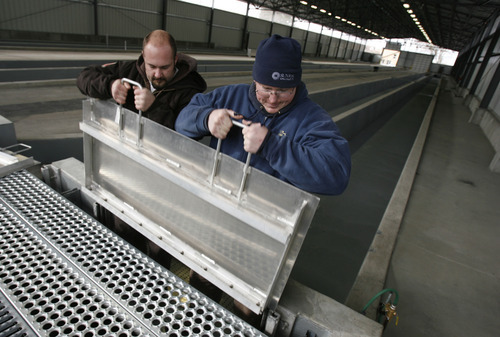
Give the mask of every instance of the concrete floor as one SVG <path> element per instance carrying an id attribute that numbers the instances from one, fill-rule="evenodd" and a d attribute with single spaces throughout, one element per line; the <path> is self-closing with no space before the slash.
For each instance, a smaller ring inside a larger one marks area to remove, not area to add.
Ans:
<path id="1" fill-rule="evenodd" d="M 494 155 L 494 150 L 479 127 L 468 122 L 471 112 L 462 104 L 465 99 L 455 96 L 454 82 L 450 81 L 441 91 L 430 127 L 424 150 L 400 230 L 386 282 L 386 287 L 398 289 L 400 297 L 398 308 L 399 320 L 397 327 L 392 320 L 383 335 L 393 337 L 434 336 L 498 336 L 500 329 L 500 258 L 500 174 L 489 171 L 488 166 Z"/>
<path id="2" fill-rule="evenodd" d="M 467 122 L 471 114 L 463 104 L 464 99 L 455 96 L 454 84 L 450 79 L 441 90 L 418 171 L 413 186 L 393 255 L 385 287 L 396 289 L 400 296 L 397 310 L 399 317 L 398 326 L 391 320 L 383 336 L 400 336 L 497 336 L 500 329 L 500 284 L 499 280 L 500 262 L 497 257 L 500 252 L 500 175 L 489 171 L 488 166 L 494 154 L 493 149 L 479 127 Z M 81 118 L 80 102 L 83 97 L 73 85 L 58 85 L 54 83 L 41 88 L 25 86 L 22 91 L 14 86 L 0 86 L 0 112 L 15 123 L 18 138 L 72 137 L 79 135 L 78 122 Z M 19 101 L 38 108 L 33 114 L 17 113 L 13 109 Z"/>

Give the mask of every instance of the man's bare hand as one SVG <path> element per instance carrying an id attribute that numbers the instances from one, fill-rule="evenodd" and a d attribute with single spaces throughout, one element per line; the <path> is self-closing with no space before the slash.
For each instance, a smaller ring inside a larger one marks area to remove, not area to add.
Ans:
<path id="1" fill-rule="evenodd" d="M 233 110 L 227 109 L 214 109 L 210 114 L 208 118 L 208 127 L 211 134 L 215 137 L 221 139 L 225 139 L 229 131 L 233 125 L 232 123 L 232 119 L 239 119 L 244 118 L 240 115 L 236 114 Z"/>
<path id="2" fill-rule="evenodd" d="M 131 87 L 129 83 L 126 82 L 122 83 L 120 79 L 116 79 L 112 84 L 111 89 L 111 93 L 114 100 L 119 104 L 125 104 L 128 92 L 128 91 Z"/>
<path id="3" fill-rule="evenodd" d="M 244 121 L 243 124 L 247 125 L 243 128 L 242 132 L 244 139 L 244 151 L 254 154 L 259 150 L 263 142 L 267 135 L 268 131 L 267 127 L 264 126 L 259 123 L 251 123 L 247 121 Z"/>
<path id="4" fill-rule="evenodd" d="M 137 110 L 145 111 L 149 109 L 153 103 L 155 99 L 155 97 L 152 92 L 148 89 L 145 88 L 141 89 L 135 86 L 134 91 L 134 99 L 135 97 L 134 103 Z"/>

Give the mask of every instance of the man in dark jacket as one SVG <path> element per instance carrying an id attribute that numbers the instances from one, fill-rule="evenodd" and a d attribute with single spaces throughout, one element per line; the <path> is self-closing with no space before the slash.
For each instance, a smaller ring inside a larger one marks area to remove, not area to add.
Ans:
<path id="1" fill-rule="evenodd" d="M 108 99 L 112 98 L 119 104 L 123 104 L 125 108 L 135 111 L 141 110 L 145 117 L 165 126 L 173 129 L 177 117 L 181 109 L 188 104 L 193 95 L 206 90 L 206 82 L 197 71 L 197 63 L 195 59 L 187 55 L 178 53 L 175 40 L 168 32 L 161 30 L 155 30 L 144 38 L 142 54 L 136 61 L 121 61 L 104 65 L 95 65 L 88 67 L 81 72 L 77 79 L 77 86 L 84 95 L 100 99 Z M 127 81 L 122 83 L 121 78 L 127 78 L 142 85 L 143 89 L 131 86 Z"/>
<path id="2" fill-rule="evenodd" d="M 121 61 L 110 64 L 90 66 L 83 70 L 77 79 L 77 86 L 84 95 L 100 99 L 108 99 L 112 98 L 119 104 L 132 111 L 142 110 L 143 116 L 167 127 L 173 129 L 178 115 L 182 108 L 188 104 L 193 95 L 205 91 L 207 86 L 205 81 L 196 70 L 197 66 L 196 60 L 189 56 L 178 53 L 175 40 L 168 32 L 161 30 L 154 30 L 144 38 L 142 54 L 136 61 Z M 108 213 L 100 220 L 122 237 L 127 238 L 131 243 L 168 268 L 172 257 L 162 250 L 155 244 L 137 233 L 129 226 L 116 217 Z M 127 78 L 140 84 L 142 88 L 132 86 L 127 82 L 122 83 L 121 78 Z"/>

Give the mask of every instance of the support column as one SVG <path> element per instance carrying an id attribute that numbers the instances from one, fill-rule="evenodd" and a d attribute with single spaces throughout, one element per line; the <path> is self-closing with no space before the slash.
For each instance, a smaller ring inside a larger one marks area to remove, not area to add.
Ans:
<path id="1" fill-rule="evenodd" d="M 491 57 L 497 45 L 499 33 L 499 32 L 498 28 L 494 35 L 490 38 L 490 43 L 487 50 L 485 55 L 482 60 L 480 68 L 478 71 L 473 83 L 469 92 L 469 95 L 474 95 L 477 88 L 482 79 L 482 77 L 485 71 Z"/>
<path id="2" fill-rule="evenodd" d="M 246 16 L 245 14 L 244 25 L 241 40 L 241 49 L 244 50 L 248 50 L 249 45 L 249 41 L 248 22 L 248 18 L 250 3 L 250 1 L 248 0 L 247 3 Z"/>
<path id="3" fill-rule="evenodd" d="M 308 24 L 308 29 L 306 30 L 306 34 L 303 46 L 303 50 L 302 52 L 303 56 L 305 54 L 308 38 L 310 25 L 310 21 Z"/>
<path id="4" fill-rule="evenodd" d="M 168 0 L 163 0 L 162 3 L 162 11 L 161 9 L 162 17 L 162 21 L 161 26 L 163 30 L 168 31 L 167 26 L 167 22 L 168 4 Z"/>
<path id="5" fill-rule="evenodd" d="M 208 48 L 211 48 L 212 32 L 213 28 L 214 12 L 215 11 L 214 6 L 214 0 L 212 0 L 212 5 L 210 14 L 209 25 L 209 29 L 207 45 Z"/>
<path id="6" fill-rule="evenodd" d="M 98 14 L 98 0 L 94 0 L 93 2 L 94 16 L 94 34 L 95 36 L 99 36 L 99 31 Z"/>

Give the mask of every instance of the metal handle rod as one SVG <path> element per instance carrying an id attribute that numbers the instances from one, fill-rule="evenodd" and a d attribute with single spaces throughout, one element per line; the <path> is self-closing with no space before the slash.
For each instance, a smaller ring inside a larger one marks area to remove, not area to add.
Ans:
<path id="1" fill-rule="evenodd" d="M 247 178 L 249 171 L 250 161 L 251 157 L 251 153 L 248 153 L 246 161 L 243 170 L 243 174 L 239 189 L 237 194 L 238 200 L 240 200 Z M 214 158 L 214 163 L 209 181 L 210 185 L 212 185 L 214 180 L 220 160 L 220 151 L 222 140 L 218 138 L 217 146 Z M 232 120 L 233 125 L 237 126 L 241 128 L 245 128 L 247 126 L 242 123 L 236 120 Z"/>
<path id="2" fill-rule="evenodd" d="M 245 185 L 249 172 L 250 163 L 251 157 L 251 153 L 248 153 L 247 157 L 246 162 L 243 169 L 243 174 L 239 189 L 237 197 L 239 201 L 241 198 L 241 196 L 244 189 Z"/>
<path id="3" fill-rule="evenodd" d="M 242 193 L 244 189 L 245 185 L 249 172 L 250 162 L 252 154 L 248 152 L 246 161 L 243 170 L 242 180 L 241 181 L 237 196 L 238 200 L 242 199 L 241 198 Z M 234 120 L 232 120 L 233 125 L 237 126 L 241 128 L 245 128 L 247 126 L 246 125 L 238 121 Z"/>
<path id="4" fill-rule="evenodd" d="M 242 123 L 236 120 L 232 120 L 233 125 L 237 126 L 243 129 L 244 128 L 247 126 Z"/>
<path id="5" fill-rule="evenodd" d="M 127 82 L 134 86 L 136 86 L 140 88 L 141 89 L 143 89 L 142 85 L 139 83 L 135 81 L 131 80 L 127 78 L 122 78 L 121 81 L 122 85 L 124 83 L 122 82 Z"/>
<path id="6" fill-rule="evenodd" d="M 139 116 L 138 117 L 137 135 L 137 139 L 136 143 L 138 147 L 140 144 L 141 133 L 142 117 L 142 112 L 140 109 L 138 112 Z M 122 85 L 125 82 L 138 87 L 142 90 L 143 88 L 141 84 L 135 81 L 131 80 L 127 78 L 122 78 L 121 81 Z"/>
<path id="7" fill-rule="evenodd" d="M 16 154 L 18 154 L 31 149 L 32 147 L 29 145 L 22 143 L 15 143 L 17 144 L 10 145 L 3 148 L 0 148 L 2 150 L 8 150 L 13 153 Z M 16 150 L 10 150 L 15 147 L 20 147 L 20 149 Z"/>
<path id="8" fill-rule="evenodd" d="M 243 169 L 242 179 L 240 185 L 237 196 L 238 200 L 241 200 L 241 196 L 244 189 L 249 172 L 250 163 L 252 154 L 250 152 L 247 154 L 247 158 L 244 166 Z M 232 120 L 233 125 L 235 125 L 241 128 L 245 128 L 247 126 L 242 123 L 238 121 L 234 120 Z"/>
<path id="9" fill-rule="evenodd" d="M 214 162 L 210 178 L 209 179 L 209 184 L 212 185 L 213 183 L 214 178 L 216 174 L 217 170 L 220 160 L 220 151 L 222 140 L 219 138 L 217 142 L 217 145 L 215 154 L 214 158 Z M 239 126 L 239 127 L 243 128 L 246 126 L 238 121 L 232 120 L 233 125 Z"/>
<path id="10" fill-rule="evenodd" d="M 220 158 L 220 153 L 221 143 L 222 141 L 219 137 L 217 144 L 217 146 L 214 158 L 214 162 L 211 175 L 209 179 L 209 184 L 212 185 L 213 185 L 213 181 L 216 174 L 217 169 L 219 164 Z"/>

